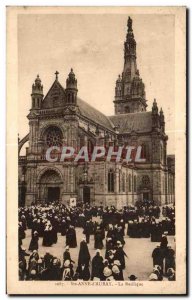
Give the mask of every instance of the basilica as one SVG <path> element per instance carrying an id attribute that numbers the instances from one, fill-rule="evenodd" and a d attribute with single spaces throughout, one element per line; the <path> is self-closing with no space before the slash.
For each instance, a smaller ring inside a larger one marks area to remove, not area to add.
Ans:
<path id="1" fill-rule="evenodd" d="M 69 74 L 64 88 L 59 81 L 59 73 L 55 72 L 55 79 L 46 96 L 43 92 L 43 85 L 38 74 L 32 87 L 31 100 L 31 107 L 27 117 L 29 121 L 29 133 L 18 141 L 19 173 L 18 179 L 19 197 L 19 206 L 30 205 L 34 203 L 41 203 L 57 201 L 66 204 L 70 204 L 72 199 L 76 203 L 87 203 L 100 206 L 113 205 L 118 208 L 129 205 L 133 205 L 139 201 L 152 201 L 156 205 L 161 205 L 174 203 L 175 163 L 175 155 L 167 155 L 167 145 L 168 137 L 165 132 L 165 120 L 163 110 L 159 109 L 155 98 L 151 108 L 147 109 L 145 86 L 139 73 L 136 57 L 136 45 L 132 25 L 132 20 L 129 16 L 127 24 L 127 33 L 124 45 L 124 65 L 122 73 L 116 80 L 114 103 L 114 116 L 105 115 L 78 97 L 78 83 L 72 68 Z M 130 162 L 102 159 L 87 162 L 70 160 L 64 161 L 58 160 L 53 162 L 46 160 L 46 152 L 48 148 L 53 146 L 62 147 L 63 145 L 73 147 L 77 151 L 85 145 L 91 154 L 95 146 L 114 147 L 130 145 L 137 147 L 141 146 L 141 155 L 144 160 L 138 162 L 134 160 Z M 28 142 L 25 155 L 20 155 L 21 149 Z"/>

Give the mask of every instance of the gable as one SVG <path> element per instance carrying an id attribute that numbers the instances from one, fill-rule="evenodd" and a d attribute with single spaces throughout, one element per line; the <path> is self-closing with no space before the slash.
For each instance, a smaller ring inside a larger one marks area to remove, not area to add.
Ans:
<path id="1" fill-rule="evenodd" d="M 65 93 L 64 89 L 61 85 L 56 79 L 45 97 L 42 102 L 42 104 L 41 108 L 43 109 L 43 108 L 47 109 L 48 108 L 61 107 L 64 105 L 65 97 Z"/>

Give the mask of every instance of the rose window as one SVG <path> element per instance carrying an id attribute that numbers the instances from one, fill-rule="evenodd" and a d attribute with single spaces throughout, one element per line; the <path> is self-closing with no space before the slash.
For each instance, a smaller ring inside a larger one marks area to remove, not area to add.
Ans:
<path id="1" fill-rule="evenodd" d="M 46 144 L 48 147 L 55 146 L 61 147 L 62 145 L 62 133 L 60 129 L 56 127 L 53 127 L 49 129 L 46 136 Z"/>

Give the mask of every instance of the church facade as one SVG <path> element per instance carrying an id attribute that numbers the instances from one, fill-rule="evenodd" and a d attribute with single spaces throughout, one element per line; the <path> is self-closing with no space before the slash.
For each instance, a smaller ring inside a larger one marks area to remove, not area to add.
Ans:
<path id="1" fill-rule="evenodd" d="M 163 110 L 158 108 L 157 100 L 154 100 L 151 110 L 147 110 L 147 103 L 144 84 L 140 76 L 136 59 L 136 43 L 133 32 L 131 17 L 127 24 L 127 33 L 124 45 L 124 67 L 116 82 L 114 104 L 115 116 L 106 116 L 78 97 L 78 89 L 77 80 L 72 68 L 67 79 L 65 88 L 59 83 L 58 72 L 55 73 L 56 77 L 46 96 L 44 96 L 41 80 L 38 75 L 32 87 L 31 102 L 31 108 L 27 117 L 29 121 L 29 133 L 18 142 L 19 156 L 19 205 L 29 205 L 33 203 L 40 203 L 58 201 L 69 205 L 70 199 L 75 198 L 77 202 L 89 203 L 93 205 L 114 205 L 119 208 L 128 205 L 133 205 L 138 201 L 154 201 L 154 204 L 159 205 L 174 203 L 175 161 L 174 155 L 167 155 L 167 145 L 168 137 L 165 132 L 165 121 Z M 83 146 L 87 146 L 90 154 L 95 146 L 103 146 L 107 148 L 111 146 L 142 146 L 142 156 L 146 162 L 139 162 L 107 161 L 103 159 L 91 162 L 75 162 L 71 160 L 51 162 L 46 160 L 46 150 L 52 146 L 62 147 L 64 145 L 70 146 L 78 151 Z M 25 156 L 20 156 L 20 151 L 27 141 L 29 142 Z"/>

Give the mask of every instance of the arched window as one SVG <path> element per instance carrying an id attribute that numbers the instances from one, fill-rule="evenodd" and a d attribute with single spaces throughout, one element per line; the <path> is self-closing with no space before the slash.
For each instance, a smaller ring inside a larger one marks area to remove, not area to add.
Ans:
<path id="1" fill-rule="evenodd" d="M 92 153 L 93 151 L 94 146 L 92 141 L 90 140 L 88 140 L 88 153 Z"/>
<path id="2" fill-rule="evenodd" d="M 164 195 L 165 192 L 165 182 L 163 177 L 162 186 L 162 191 Z"/>
<path id="3" fill-rule="evenodd" d="M 148 146 L 144 143 L 140 146 L 142 147 L 141 150 L 141 158 L 148 160 Z"/>
<path id="4" fill-rule="evenodd" d="M 132 190 L 132 185 L 131 174 L 129 174 L 129 192 L 133 191 Z"/>
<path id="5" fill-rule="evenodd" d="M 122 177 L 122 192 L 125 192 L 125 174 L 123 172 Z"/>
<path id="6" fill-rule="evenodd" d="M 108 173 L 108 192 L 114 192 L 114 174 L 113 170 L 110 170 Z"/>
<path id="7" fill-rule="evenodd" d="M 163 158 L 163 147 L 161 143 L 160 148 L 160 159 L 162 162 Z"/>
<path id="8" fill-rule="evenodd" d="M 134 175 L 134 192 L 136 192 L 137 188 L 137 182 L 136 175 Z"/>

